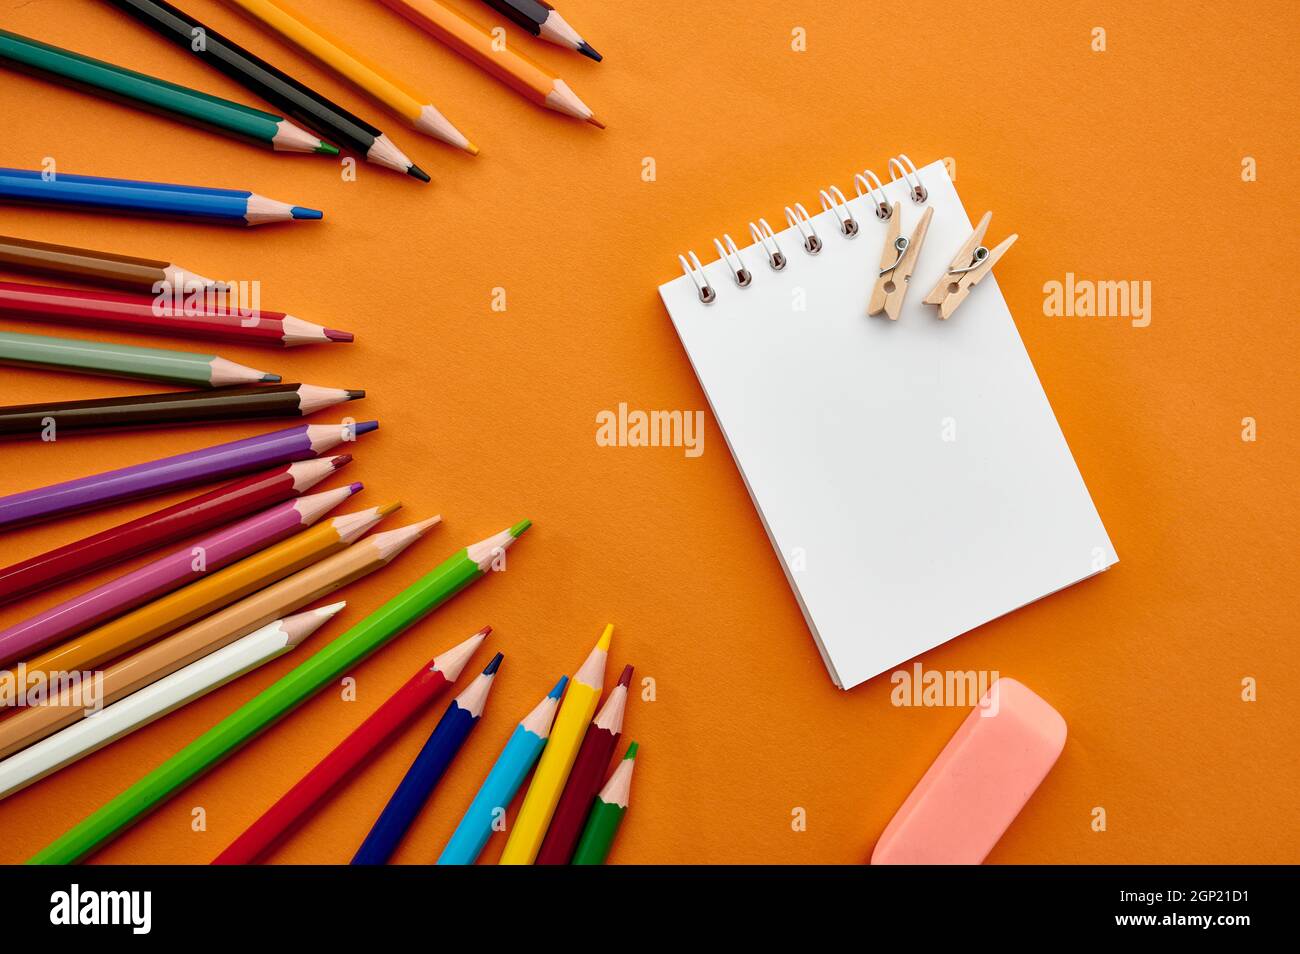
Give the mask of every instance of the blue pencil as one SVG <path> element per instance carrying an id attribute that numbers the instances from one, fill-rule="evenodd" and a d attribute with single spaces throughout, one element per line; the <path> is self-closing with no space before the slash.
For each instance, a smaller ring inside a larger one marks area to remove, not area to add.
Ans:
<path id="1" fill-rule="evenodd" d="M 437 861 L 438 865 L 467 865 L 475 862 L 487 843 L 498 817 L 502 817 L 540 756 L 549 735 L 568 677 L 563 675 L 554 688 L 515 728 Z"/>
<path id="2" fill-rule="evenodd" d="M 46 180 L 40 171 L 0 168 L 0 200 L 14 201 L 66 208 L 184 218 L 255 225 L 297 219 L 322 219 L 320 211 L 279 202 L 248 191 L 104 178 L 58 173 Z"/>
<path id="3" fill-rule="evenodd" d="M 388 861 L 481 716 L 496 672 L 504 656 L 498 652 L 483 671 L 450 705 L 401 781 L 352 860 L 352 865 L 382 865 Z"/>

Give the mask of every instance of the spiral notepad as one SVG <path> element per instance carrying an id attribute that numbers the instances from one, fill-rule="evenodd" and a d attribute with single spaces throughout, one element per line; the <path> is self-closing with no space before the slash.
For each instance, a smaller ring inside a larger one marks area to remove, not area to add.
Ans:
<path id="1" fill-rule="evenodd" d="M 685 272 L 659 290 L 835 684 L 848 689 L 962 633 L 1111 566 L 1117 559 L 993 276 L 984 280 L 948 321 L 923 302 L 973 228 L 942 163 L 916 170 L 908 161 L 890 161 L 900 176 L 884 185 L 870 174 L 855 177 L 858 195 L 848 200 L 836 187 L 821 192 L 823 211 L 811 217 L 800 204 L 786 210 L 789 227 L 776 232 L 762 219 L 750 226 L 754 243 L 743 248 L 725 236 L 715 262 L 682 259 Z M 898 321 L 866 316 L 868 300 L 880 268 L 887 224 L 880 217 L 897 202 L 904 235 L 909 235 L 927 207 L 934 210 Z M 1014 267 L 1014 251 L 999 268 Z"/>

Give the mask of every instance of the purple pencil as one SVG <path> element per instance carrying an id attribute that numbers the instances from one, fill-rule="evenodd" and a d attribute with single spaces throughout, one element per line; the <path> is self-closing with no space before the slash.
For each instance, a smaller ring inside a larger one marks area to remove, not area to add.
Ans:
<path id="1" fill-rule="evenodd" d="M 199 483 L 211 482 L 265 467 L 316 457 L 379 426 L 377 421 L 323 425 L 301 425 L 174 456 L 0 497 L 0 529 L 81 511 L 94 509 Z"/>
<path id="2" fill-rule="evenodd" d="M 126 612 L 275 543 L 311 525 L 363 487 L 359 482 L 347 486 L 283 502 L 198 540 L 107 583 L 73 597 L 13 626 L 0 630 L 0 667 L 10 664 L 55 641 L 82 632 L 103 621 Z"/>

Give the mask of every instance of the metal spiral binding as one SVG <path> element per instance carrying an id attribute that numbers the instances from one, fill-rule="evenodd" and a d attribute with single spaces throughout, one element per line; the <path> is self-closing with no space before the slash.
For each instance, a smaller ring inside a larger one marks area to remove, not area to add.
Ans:
<path id="1" fill-rule="evenodd" d="M 844 237 L 852 238 L 859 234 L 860 226 L 850 211 L 844 194 L 837 186 L 818 191 L 823 210 L 833 212 Z M 884 185 L 871 169 L 854 175 L 857 197 L 867 196 L 873 204 L 876 217 L 882 221 L 890 221 L 894 209 L 885 200 Z M 752 284 L 753 274 L 746 265 L 739 248 L 729 234 L 724 233 L 722 239 L 712 239 L 719 258 L 726 263 L 738 287 L 745 288 Z M 784 209 L 788 224 L 799 232 L 805 252 L 810 255 L 817 255 L 825 246 L 803 204 L 797 203 Z M 921 180 L 918 169 L 905 153 L 889 159 L 891 182 L 903 179 L 908 186 L 911 198 L 918 205 L 928 200 L 928 192 Z M 763 217 L 749 224 L 749 229 L 756 245 L 760 245 L 767 256 L 770 268 L 775 271 L 783 270 L 788 262 L 772 228 Z M 699 259 L 693 251 L 688 251 L 687 256 L 677 255 L 685 276 L 690 278 L 702 303 L 708 305 L 717 300 L 717 290 L 710 284 Z M 905 247 L 899 250 L 900 261 Z"/>

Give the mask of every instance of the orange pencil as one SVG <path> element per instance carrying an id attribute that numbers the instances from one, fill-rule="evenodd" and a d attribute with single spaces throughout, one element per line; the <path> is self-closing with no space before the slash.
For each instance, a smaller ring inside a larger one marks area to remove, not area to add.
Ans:
<path id="1" fill-rule="evenodd" d="M 588 122 L 600 128 L 605 126 L 570 88 L 565 81 L 551 73 L 539 64 L 505 44 L 498 44 L 493 36 L 476 23 L 437 0 L 381 0 L 386 5 L 525 96 L 543 106 Z"/>

